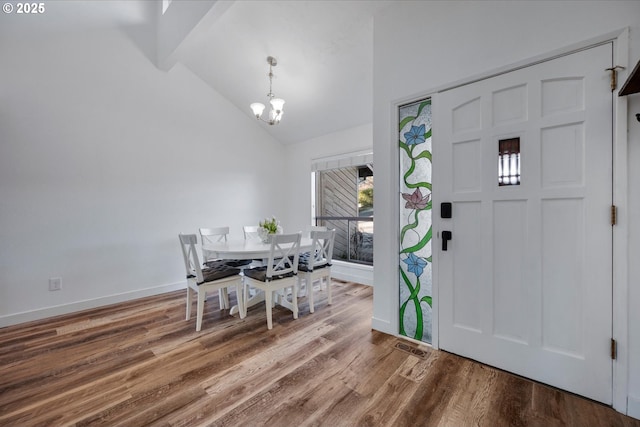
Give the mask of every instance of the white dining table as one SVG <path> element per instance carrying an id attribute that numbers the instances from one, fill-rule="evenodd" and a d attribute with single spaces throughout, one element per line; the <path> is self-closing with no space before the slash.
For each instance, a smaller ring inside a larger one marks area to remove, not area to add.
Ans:
<path id="1" fill-rule="evenodd" d="M 212 257 L 222 259 L 267 259 L 270 254 L 271 244 L 262 242 L 254 239 L 241 239 L 207 243 L 202 246 L 203 250 L 207 251 Z M 300 253 L 311 250 L 313 243 L 313 239 L 306 237 L 302 237 L 300 244 Z M 286 244 L 281 247 L 287 247 Z"/>
<path id="2" fill-rule="evenodd" d="M 209 256 L 220 259 L 245 259 L 268 260 L 271 249 L 271 243 L 266 243 L 253 239 L 232 240 L 207 243 L 202 246 L 203 250 L 208 252 Z M 246 309 L 263 301 L 264 301 L 264 294 L 261 290 L 249 298 L 245 303 Z M 313 246 L 313 239 L 306 237 L 301 237 L 299 253 L 310 251 Z M 281 298 L 277 295 L 276 300 L 279 304 L 288 308 L 293 309 L 285 298 Z M 230 308 L 230 314 L 235 316 L 239 311 L 238 305 L 236 305 Z M 287 244 L 283 244 L 282 247 L 287 247 Z"/>

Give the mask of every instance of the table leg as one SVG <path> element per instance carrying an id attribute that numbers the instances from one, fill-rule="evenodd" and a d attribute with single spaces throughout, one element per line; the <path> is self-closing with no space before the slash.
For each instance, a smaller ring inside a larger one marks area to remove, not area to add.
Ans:
<path id="1" fill-rule="evenodd" d="M 265 300 L 264 292 L 263 291 L 259 291 L 245 301 L 245 309 L 247 309 Z M 231 307 L 230 312 L 231 316 L 239 313 L 239 306 L 235 305 Z"/>

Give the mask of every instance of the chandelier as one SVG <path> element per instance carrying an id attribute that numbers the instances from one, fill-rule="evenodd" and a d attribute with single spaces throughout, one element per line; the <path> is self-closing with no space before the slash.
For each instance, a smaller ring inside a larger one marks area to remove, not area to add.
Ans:
<path id="1" fill-rule="evenodd" d="M 275 98 L 272 89 L 272 81 L 273 75 L 272 68 L 276 66 L 277 62 L 276 58 L 270 56 L 266 58 L 269 65 L 269 81 L 270 86 L 269 93 L 267 94 L 271 108 L 268 120 L 262 119 L 262 114 L 265 108 L 264 104 L 257 102 L 250 105 L 251 110 L 258 120 L 264 121 L 270 125 L 274 125 L 279 123 L 282 117 L 283 111 L 284 100 L 280 98 Z"/>

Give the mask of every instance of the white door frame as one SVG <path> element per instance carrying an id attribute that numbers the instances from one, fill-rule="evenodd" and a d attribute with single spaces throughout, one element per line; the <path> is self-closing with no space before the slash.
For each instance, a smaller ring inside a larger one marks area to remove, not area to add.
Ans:
<path id="1" fill-rule="evenodd" d="M 628 381 L 628 252 L 628 234 L 629 230 L 628 211 L 628 173 L 627 162 L 628 140 L 627 133 L 628 127 L 627 98 L 617 96 L 618 88 L 614 91 L 613 108 L 613 203 L 617 206 L 618 222 L 613 228 L 613 294 L 612 299 L 613 327 L 612 336 L 617 342 L 617 359 L 613 361 L 613 408 L 619 412 L 627 414 Z M 627 77 L 629 70 L 629 29 L 625 28 L 574 44 L 506 66 L 502 67 L 417 94 L 393 101 L 390 107 L 390 122 L 398 124 L 398 112 L 401 105 L 431 97 L 433 105 L 438 103 L 438 93 L 460 86 L 503 74 L 613 41 L 614 57 L 614 64 L 626 67 L 618 75 L 619 86 Z M 439 338 L 438 281 L 438 251 L 433 251 L 433 323 L 432 340 L 434 348 L 438 348 Z M 391 158 L 393 171 L 399 163 L 399 155 L 397 147 L 397 131 L 394 124 L 389 138 L 394 148 Z M 439 231 L 440 219 L 433 215 L 433 244 L 438 244 L 440 240 L 435 237 Z M 400 193 L 396 191 L 392 218 L 399 218 Z M 398 337 L 398 321 L 396 315 L 395 330 Z M 395 314 L 399 313 L 399 304 L 396 300 Z M 396 295 L 399 291 L 399 282 L 396 282 Z M 438 120 L 436 115 L 433 120 Z"/>

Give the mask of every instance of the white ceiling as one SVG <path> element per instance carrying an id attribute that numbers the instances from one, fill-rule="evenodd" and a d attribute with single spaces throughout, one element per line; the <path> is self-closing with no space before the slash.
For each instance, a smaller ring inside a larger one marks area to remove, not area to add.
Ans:
<path id="1" fill-rule="evenodd" d="M 266 131 L 285 144 L 291 144 L 372 121 L 373 14 L 393 2 L 378 0 L 249 1 L 201 0 L 194 2 L 175 0 L 170 7 L 195 8 L 194 4 L 209 1 L 211 8 L 184 38 L 172 56 L 172 60 L 180 62 L 226 98 L 247 116 L 253 117 L 249 107 L 252 102 L 268 103 L 266 95 L 269 89 L 267 55 L 275 56 L 279 63 L 274 69 L 273 93 L 286 101 L 282 123 L 273 127 L 263 122 Z M 156 43 L 156 21 L 161 1 L 135 0 L 118 1 L 74 0 L 45 2 L 46 12 L 39 16 L 21 16 L 3 13 L 0 17 L 0 36 L 26 36 L 51 31 L 80 31 L 89 28 L 115 26 L 123 28 L 139 44 L 142 39 Z M 141 30 L 149 34 L 140 37 Z"/>
<path id="2" fill-rule="evenodd" d="M 268 132 L 285 144 L 294 143 L 339 130 L 371 122 L 372 110 L 373 12 L 389 4 L 381 0 L 331 1 L 326 0 L 304 1 L 234 1 L 210 26 L 186 38 L 178 50 L 176 59 L 213 87 L 247 115 L 252 116 L 249 106 L 253 101 L 268 104 L 266 96 L 269 88 L 267 56 L 272 55 L 279 61 L 274 70 L 273 93 L 286 101 L 282 122 L 275 126 L 264 125 Z"/>
<path id="3" fill-rule="evenodd" d="M 31 35 L 35 37 L 50 32 L 67 32 L 97 28 L 139 25 L 145 23 L 150 17 L 150 7 L 153 3 L 146 1 L 129 1 L 61 0 L 42 2 L 36 2 L 44 5 L 44 11 L 38 14 L 30 13 L 19 14 L 17 10 L 17 0 L 2 1 L 13 6 L 11 13 L 3 12 L 0 16 L 0 36 L 10 37 L 17 34 L 22 37 Z"/>

